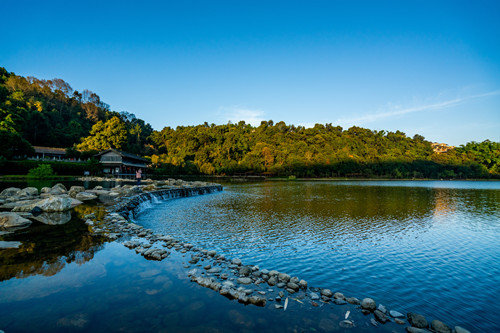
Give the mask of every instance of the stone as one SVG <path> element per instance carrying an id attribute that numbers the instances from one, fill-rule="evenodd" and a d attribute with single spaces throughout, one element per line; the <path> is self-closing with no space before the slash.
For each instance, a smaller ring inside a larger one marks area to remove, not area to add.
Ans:
<path id="1" fill-rule="evenodd" d="M 222 268 L 218 267 L 214 267 L 212 268 L 208 270 L 207 269 L 207 273 L 216 274 L 221 272 L 222 270 Z"/>
<path id="2" fill-rule="evenodd" d="M 34 197 L 38 196 L 38 189 L 34 187 L 28 187 L 23 189 L 17 194 L 19 198 L 27 197 Z"/>
<path id="3" fill-rule="evenodd" d="M 311 292 L 310 295 L 311 300 L 319 300 L 320 298 L 320 297 L 317 293 Z"/>
<path id="4" fill-rule="evenodd" d="M 267 274 L 271 277 L 276 276 L 280 273 L 279 272 L 275 270 L 272 270 Z"/>
<path id="5" fill-rule="evenodd" d="M 18 214 L 10 212 L 0 212 L 0 227 L 5 228 L 21 228 L 28 227 L 31 223 L 31 221 L 18 215 Z"/>
<path id="6" fill-rule="evenodd" d="M 128 241 L 124 243 L 124 246 L 130 249 L 132 249 L 138 247 L 140 244 L 138 242 L 134 241 Z"/>
<path id="7" fill-rule="evenodd" d="M 334 303 L 338 305 L 344 305 L 348 303 L 344 300 L 342 299 L 334 299 Z"/>
<path id="8" fill-rule="evenodd" d="M 150 248 L 142 253 L 143 256 L 148 259 L 151 259 L 160 261 L 168 256 L 168 251 L 161 249 Z M 136 250 L 137 252 L 137 247 Z"/>
<path id="9" fill-rule="evenodd" d="M 246 266 L 242 266 L 239 271 L 239 275 L 242 276 L 249 276 L 252 271 L 250 267 Z"/>
<path id="10" fill-rule="evenodd" d="M 80 192 L 74 195 L 76 200 L 85 201 L 93 200 L 97 199 L 97 195 L 93 194 L 95 193 L 85 192 Z"/>
<path id="11" fill-rule="evenodd" d="M 8 249 L 19 248 L 22 244 L 21 242 L 17 241 L 0 241 L 0 249 Z"/>
<path id="12" fill-rule="evenodd" d="M 70 197 L 75 198 L 77 194 L 85 191 L 85 188 L 82 186 L 71 186 L 71 187 L 68 193 Z M 78 200 L 80 200 L 79 198 Z"/>
<path id="13" fill-rule="evenodd" d="M 299 284 L 300 288 L 304 289 L 308 289 L 307 288 L 308 285 L 306 281 L 302 279 L 302 280 L 299 281 Z"/>
<path id="14" fill-rule="evenodd" d="M 405 317 L 404 314 L 403 314 L 399 312 L 394 310 L 390 310 L 389 313 L 391 317 L 396 318 L 403 318 Z"/>
<path id="15" fill-rule="evenodd" d="M 273 286 L 277 284 L 277 278 L 274 276 L 270 277 L 267 281 L 267 283 L 271 286 Z"/>
<path id="16" fill-rule="evenodd" d="M 191 260 L 189 262 L 190 264 L 194 264 L 199 263 L 197 262 L 201 259 L 199 257 L 195 256 L 193 256 Z"/>
<path id="17" fill-rule="evenodd" d="M 340 292 L 336 292 L 333 296 L 334 299 L 340 299 L 345 300 L 345 296 L 341 293 Z"/>
<path id="18" fill-rule="evenodd" d="M 428 333 L 430 332 L 424 329 L 413 327 L 406 327 L 406 331 L 409 333 Z"/>
<path id="19" fill-rule="evenodd" d="M 321 295 L 322 295 L 326 297 L 331 297 L 333 296 L 333 292 L 329 289 L 323 289 L 320 291 Z"/>
<path id="20" fill-rule="evenodd" d="M 237 281 L 238 283 L 248 285 L 248 284 L 252 284 L 253 282 L 254 281 L 250 278 L 246 277 L 240 277 L 242 278 L 238 278 Z"/>
<path id="21" fill-rule="evenodd" d="M 5 198 L 14 197 L 18 195 L 18 194 L 21 190 L 20 188 L 10 187 L 5 189 L 0 193 L 0 197 Z"/>
<path id="22" fill-rule="evenodd" d="M 215 250 L 211 250 L 207 252 L 207 255 L 211 257 L 214 257 L 216 255 L 216 251 Z"/>
<path id="23" fill-rule="evenodd" d="M 361 303 L 360 300 L 354 297 L 350 297 L 346 299 L 347 302 L 354 305 L 359 305 Z"/>
<path id="24" fill-rule="evenodd" d="M 286 283 L 290 280 L 291 276 L 285 273 L 279 273 L 278 275 L 279 281 Z"/>
<path id="25" fill-rule="evenodd" d="M 412 325 L 411 326 L 418 328 L 426 328 L 429 326 L 427 321 L 423 315 L 418 314 L 410 312 L 407 315 L 408 322 Z"/>
<path id="26" fill-rule="evenodd" d="M 447 325 L 440 321 L 435 319 L 436 320 L 432 320 L 431 325 L 431 329 L 438 333 L 452 333 L 452 331 Z"/>
<path id="27" fill-rule="evenodd" d="M 376 308 L 376 303 L 373 299 L 369 298 L 364 298 L 361 302 L 361 307 L 362 309 L 367 310 L 373 312 Z"/>
<path id="28" fill-rule="evenodd" d="M 235 259 L 232 259 L 231 263 L 235 265 L 241 265 L 242 263 L 243 262 L 239 259 L 237 258 L 233 258 Z"/>
<path id="29" fill-rule="evenodd" d="M 456 333 L 472 333 L 466 329 L 459 326 L 455 326 L 454 328 Z"/>
<path id="30" fill-rule="evenodd" d="M 387 316 L 381 311 L 378 309 L 374 311 L 374 316 L 377 321 L 383 324 L 385 324 L 388 320 Z"/>
<path id="31" fill-rule="evenodd" d="M 58 195 L 67 193 L 67 189 L 66 188 L 63 184 L 59 183 L 55 185 L 54 185 L 49 192 L 50 194 L 54 195 Z"/>
<path id="32" fill-rule="evenodd" d="M 251 296 L 249 299 L 249 303 L 254 305 L 263 307 L 265 306 L 267 301 L 266 298 L 258 296 Z"/>
<path id="33" fill-rule="evenodd" d="M 298 291 L 300 287 L 295 283 L 291 282 L 290 281 L 287 285 L 288 288 L 293 290 L 294 292 Z"/>
<path id="34" fill-rule="evenodd" d="M 398 318 L 396 318 L 394 319 L 395 323 L 396 323 L 400 325 L 405 325 L 405 321 Z"/>
<path id="35" fill-rule="evenodd" d="M 381 304 L 379 304 L 379 306 L 377 308 L 378 310 L 385 314 L 387 314 L 387 310 L 385 306 Z"/>
<path id="36" fill-rule="evenodd" d="M 54 196 L 49 196 L 48 198 L 37 201 L 33 203 L 27 205 L 23 205 L 14 207 L 13 211 L 29 212 L 35 207 L 39 207 L 45 212 L 57 212 L 64 211 L 68 210 L 72 208 L 72 203 L 73 203 L 72 199 L 68 197 Z"/>

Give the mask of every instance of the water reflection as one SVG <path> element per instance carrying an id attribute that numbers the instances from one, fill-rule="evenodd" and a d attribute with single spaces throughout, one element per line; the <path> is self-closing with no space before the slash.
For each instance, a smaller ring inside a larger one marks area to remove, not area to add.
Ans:
<path id="1" fill-rule="evenodd" d="M 85 205 L 80 205 L 73 212 L 53 213 L 45 213 L 40 215 L 35 219 L 42 219 L 41 223 L 35 222 L 28 228 L 11 234 L 0 236 L 0 240 L 9 241 L 19 241 L 23 244 L 17 249 L 5 249 L 0 252 L 0 281 L 16 278 L 24 278 L 34 275 L 52 276 L 59 272 L 67 264 L 73 262 L 81 264 L 90 260 L 94 257 L 95 253 L 101 250 L 104 239 L 90 234 L 87 225 L 80 219 L 85 214 L 96 211 L 96 207 Z M 97 210 L 98 214 L 103 214 L 103 210 Z"/>

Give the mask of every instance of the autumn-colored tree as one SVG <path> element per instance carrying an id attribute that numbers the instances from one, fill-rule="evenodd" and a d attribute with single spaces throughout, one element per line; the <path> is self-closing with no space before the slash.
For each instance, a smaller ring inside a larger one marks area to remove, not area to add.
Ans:
<path id="1" fill-rule="evenodd" d="M 85 150 L 104 150 L 112 148 L 120 150 L 126 141 L 127 135 L 127 131 L 125 125 L 118 116 L 116 116 L 105 122 L 99 121 L 93 126 L 89 136 L 83 139 L 81 144 L 77 145 L 78 149 Z"/>

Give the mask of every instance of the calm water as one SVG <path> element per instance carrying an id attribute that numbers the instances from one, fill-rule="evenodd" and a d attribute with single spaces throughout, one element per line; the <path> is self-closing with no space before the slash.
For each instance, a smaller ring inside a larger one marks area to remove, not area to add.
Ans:
<path id="1" fill-rule="evenodd" d="M 306 279 L 311 286 L 326 287 L 360 298 L 371 297 L 393 309 L 418 312 L 430 319 L 438 319 L 453 325 L 461 325 L 474 331 L 491 332 L 500 330 L 498 317 L 500 292 L 500 182 L 392 181 L 340 181 L 336 182 L 269 182 L 257 184 L 228 185 L 223 193 L 182 199 L 157 204 L 140 215 L 136 222 L 152 229 L 208 249 L 214 249 L 230 257 L 239 257 L 247 264 L 258 264 L 261 268 L 276 269 Z"/>

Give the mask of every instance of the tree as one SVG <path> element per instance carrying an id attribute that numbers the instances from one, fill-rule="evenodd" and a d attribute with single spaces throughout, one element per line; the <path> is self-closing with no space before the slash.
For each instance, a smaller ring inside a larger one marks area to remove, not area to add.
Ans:
<path id="1" fill-rule="evenodd" d="M 120 150 L 125 143 L 127 138 L 127 132 L 125 124 L 121 121 L 119 117 L 115 116 L 104 123 L 100 121 L 93 126 L 89 136 L 83 139 L 82 143 L 77 146 L 78 149 L 85 150 L 104 150 L 112 148 Z"/>

